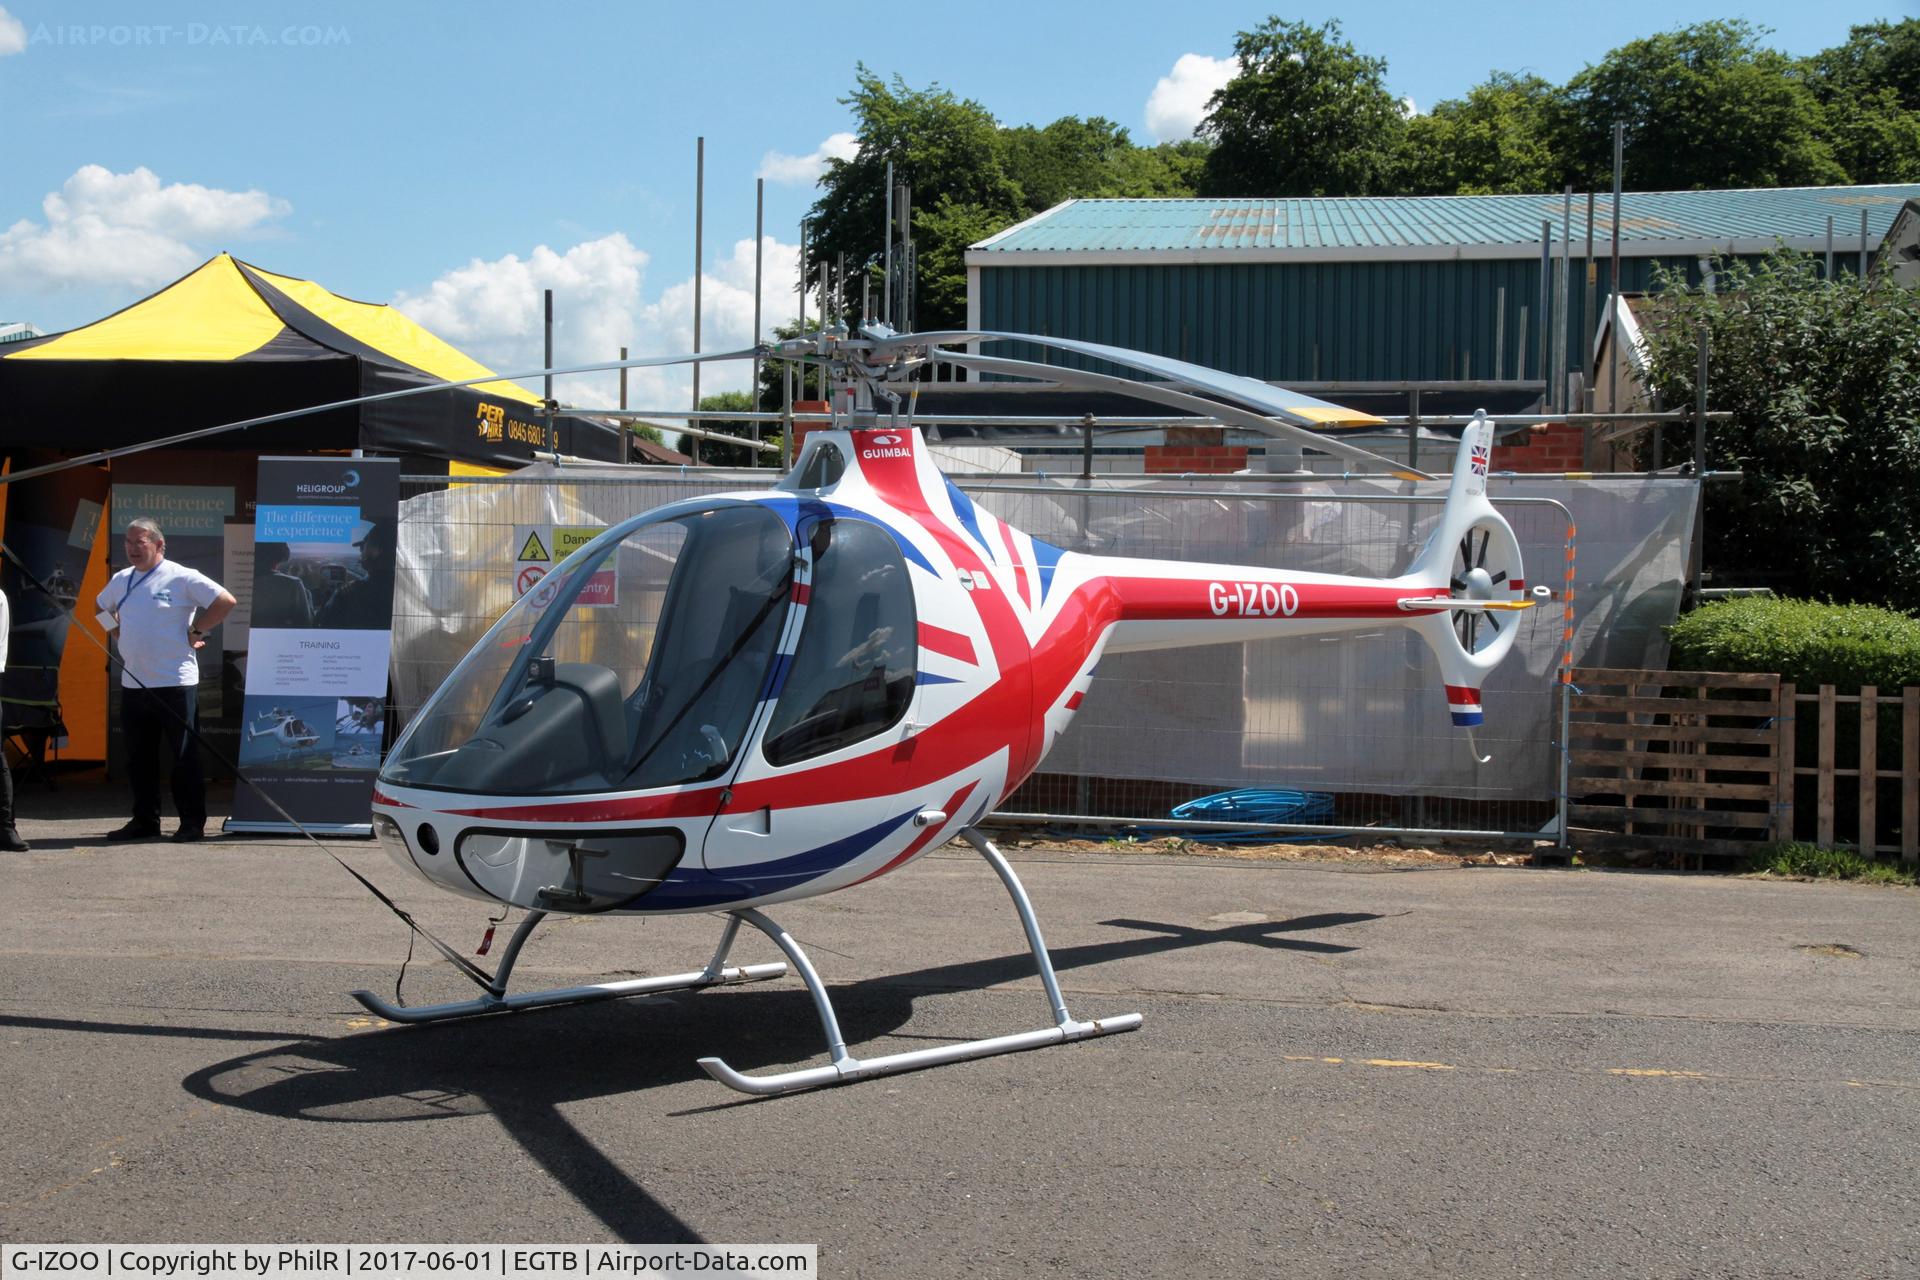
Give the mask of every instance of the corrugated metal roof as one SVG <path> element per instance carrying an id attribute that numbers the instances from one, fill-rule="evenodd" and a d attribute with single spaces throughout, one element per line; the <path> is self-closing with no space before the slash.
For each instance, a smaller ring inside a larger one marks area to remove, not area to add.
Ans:
<path id="1" fill-rule="evenodd" d="M 1536 251 L 1543 221 L 1551 221 L 1556 240 L 1562 231 L 1563 195 L 1436 196 L 1217 200 L 1181 199 L 1087 199 L 1067 202 L 971 247 L 970 259 L 1003 261 L 1021 254 L 1054 253 L 1192 255 L 1231 251 L 1337 256 L 1343 250 L 1362 257 L 1426 256 L 1457 249 Z M 1672 252 L 1677 245 L 1788 240 L 1801 246 L 1825 238 L 1831 216 L 1837 249 L 1858 245 L 1861 210 L 1866 211 L 1869 236 L 1877 246 L 1907 198 L 1920 197 L 1920 183 L 1877 186 L 1624 193 L 1619 231 L 1624 252 Z M 1596 201 L 1593 234 L 1598 245 L 1611 239 L 1611 194 L 1601 192 Z M 1587 235 L 1585 193 L 1575 194 L 1571 235 L 1581 241 Z"/>

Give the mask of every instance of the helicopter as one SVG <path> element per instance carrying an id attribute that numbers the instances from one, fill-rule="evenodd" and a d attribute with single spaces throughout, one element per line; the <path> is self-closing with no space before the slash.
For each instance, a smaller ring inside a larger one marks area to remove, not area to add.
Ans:
<path id="1" fill-rule="evenodd" d="M 788 964 L 728 965 L 742 924 L 766 934 L 807 987 L 826 1040 L 828 1064 L 754 1077 L 713 1056 L 698 1060 L 711 1077 L 746 1094 L 779 1093 L 1134 1030 L 1138 1012 L 1079 1021 L 1069 1013 L 1023 884 L 979 825 L 1036 767 L 1072 721 L 1105 654 L 1406 626 L 1424 639 L 1436 658 L 1440 688 L 1472 751 L 1483 680 L 1513 647 L 1516 612 L 1532 605 L 1515 534 L 1485 494 L 1494 429 L 1483 411 L 1464 428 L 1439 524 L 1403 574 L 1383 579 L 1093 555 L 1056 548 L 994 517 L 939 472 L 912 417 L 912 378 L 929 363 L 1131 393 L 1410 478 L 1428 478 L 1317 429 L 1380 420 L 1249 378 L 1106 344 L 982 330 L 908 334 L 869 324 L 701 360 L 757 355 L 822 365 L 833 389 L 833 424 L 808 434 L 790 472 L 769 489 L 676 501 L 610 527 L 567 558 L 503 614 L 411 719 L 380 767 L 372 804 L 374 833 L 398 865 L 455 894 L 526 910 L 484 996 L 411 1008 L 359 990 L 354 998 L 390 1022 L 417 1023 L 781 977 Z M 863 1060 L 848 1051 L 827 990 L 804 951 L 764 908 L 862 885 L 957 837 L 981 854 L 1011 895 L 1049 1003 L 1051 1026 Z M 715 913 L 725 921 L 717 949 L 702 970 L 510 996 L 509 974 L 532 929 L 552 913 L 636 916 Z M 1024 342 L 1146 375 L 1147 380 L 979 353 L 981 343 Z M 620 578 L 617 608 L 589 607 L 588 583 L 610 570 Z"/>
<path id="2" fill-rule="evenodd" d="M 264 738 L 271 738 L 275 746 L 285 751 L 293 752 L 316 746 L 321 736 L 302 719 L 292 712 L 283 708 L 275 707 L 248 724 L 246 728 L 248 742 Z M 270 722 L 260 728 L 260 721 Z"/>

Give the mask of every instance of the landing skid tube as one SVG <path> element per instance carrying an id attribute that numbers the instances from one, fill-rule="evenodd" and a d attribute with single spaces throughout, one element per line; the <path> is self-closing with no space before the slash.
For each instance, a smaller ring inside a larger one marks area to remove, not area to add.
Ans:
<path id="1" fill-rule="evenodd" d="M 764 1076 L 749 1076 L 736 1071 L 719 1058 L 701 1058 L 698 1064 L 717 1081 L 743 1093 L 766 1096 L 1134 1030 L 1142 1024 L 1142 1015 L 1134 1013 L 1088 1022 L 1075 1021 L 1069 1015 L 1031 904 L 1017 875 L 991 842 L 970 827 L 961 835 L 989 862 L 1007 889 L 1018 912 L 1048 998 L 1055 1025 L 1037 1030 L 862 1060 L 849 1054 L 827 991 L 804 952 L 785 930 L 754 908 L 732 912 L 733 920 L 745 919 L 778 944 L 808 988 L 827 1041 L 829 1065 Z"/>
<path id="2" fill-rule="evenodd" d="M 411 1024 L 428 1023 L 534 1008 L 570 1005 L 711 986 L 761 981 L 783 976 L 788 966 L 778 963 L 725 967 L 725 960 L 738 933 L 740 920 L 730 914 L 715 954 L 703 971 L 540 991 L 508 996 L 506 991 L 511 972 L 527 938 L 548 913 L 532 910 L 517 928 L 503 954 L 489 993 L 475 999 L 420 1007 L 399 1006 L 363 989 L 350 993 L 365 1008 L 388 1021 Z"/>

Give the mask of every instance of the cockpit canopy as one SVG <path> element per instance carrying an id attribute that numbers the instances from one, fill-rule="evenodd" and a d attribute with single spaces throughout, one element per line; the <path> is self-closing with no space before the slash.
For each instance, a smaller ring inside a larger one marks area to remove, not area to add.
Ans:
<path id="1" fill-rule="evenodd" d="M 840 749 L 900 721 L 913 694 L 918 640 L 906 564 L 889 533 L 865 520 L 815 516 L 799 521 L 803 546 L 777 511 L 754 502 L 662 509 L 610 529 L 564 561 L 514 604 L 413 719 L 382 768 L 381 778 L 395 785 L 494 795 L 546 795 L 645 790 L 714 781 L 730 772 L 777 677 L 784 687 L 761 733 L 766 760 L 777 767 Z M 810 580 L 810 608 L 790 664 L 774 664 L 802 575 Z"/>

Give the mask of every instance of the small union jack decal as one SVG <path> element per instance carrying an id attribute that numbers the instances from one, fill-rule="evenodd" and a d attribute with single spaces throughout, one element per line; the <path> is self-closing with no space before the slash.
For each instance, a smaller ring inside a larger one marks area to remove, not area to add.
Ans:
<path id="1" fill-rule="evenodd" d="M 1486 444 L 1480 443 L 1473 446 L 1470 455 L 1470 466 L 1475 475 L 1484 476 L 1488 474 L 1490 451 Z"/>

